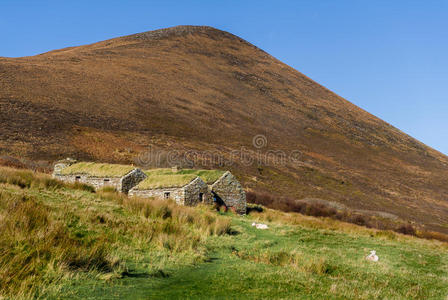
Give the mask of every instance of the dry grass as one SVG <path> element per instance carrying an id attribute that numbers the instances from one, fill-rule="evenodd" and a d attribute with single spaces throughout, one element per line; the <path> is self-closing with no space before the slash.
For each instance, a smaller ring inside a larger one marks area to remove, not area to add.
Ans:
<path id="1" fill-rule="evenodd" d="M 61 174 L 67 175 L 78 174 L 86 174 L 95 177 L 120 177 L 125 175 L 132 171 L 135 167 L 128 165 L 111 164 L 88 162 L 80 162 L 72 165 L 62 170 Z"/>
<path id="2" fill-rule="evenodd" d="M 0 295 L 16 295 L 16 297 L 32 297 L 38 288 L 40 293 L 45 292 L 45 286 L 57 283 L 64 274 L 74 271 L 91 271 L 110 272 L 117 267 L 117 262 L 109 254 L 111 250 L 108 242 L 102 239 L 78 239 L 70 233 L 65 223 L 54 218 L 50 209 L 32 197 L 21 195 L 12 195 L 0 191 Z"/>
<path id="3" fill-rule="evenodd" d="M 242 259 L 252 261 L 256 263 L 262 263 L 276 266 L 291 267 L 299 270 L 300 271 L 320 275 L 330 274 L 337 268 L 323 258 L 308 257 L 302 253 L 285 250 L 276 251 L 255 249 L 250 251 L 241 251 L 235 250 L 231 253 Z"/>
<path id="4" fill-rule="evenodd" d="M 167 200 L 153 200 L 134 198 L 124 198 L 123 205 L 132 211 L 141 215 L 148 219 L 157 219 L 170 220 L 172 232 L 178 233 L 179 235 L 172 238 L 179 240 L 187 240 L 191 232 L 191 227 L 195 230 L 197 230 L 205 236 L 216 235 L 221 235 L 230 233 L 230 219 L 217 216 L 209 210 L 211 208 L 205 207 L 202 209 L 179 206 L 175 202 Z M 183 226 L 186 224 L 190 225 L 187 227 Z M 168 225 L 162 225 L 166 227 Z"/>
<path id="5" fill-rule="evenodd" d="M 12 168 L 6 167 L 0 167 L 0 183 L 5 183 L 19 186 L 21 188 L 28 188 L 51 189 L 60 189 L 66 187 L 74 189 L 78 189 L 87 191 L 94 192 L 94 188 L 86 184 L 78 183 L 64 183 L 58 180 L 52 178 L 46 174 L 35 172 L 27 170 L 20 170 Z"/>
<path id="6" fill-rule="evenodd" d="M 58 283 L 81 273 L 85 276 L 98 276 L 94 274 L 112 274 L 105 277 L 118 277 L 123 272 L 129 272 L 125 262 L 129 254 L 123 249 L 136 248 L 149 253 L 163 251 L 174 254 L 188 253 L 189 260 L 200 261 L 204 259 L 206 251 L 204 244 L 207 237 L 224 235 L 230 232 L 230 218 L 220 217 L 205 207 L 198 209 L 182 207 L 168 201 L 152 201 L 147 199 L 129 198 L 106 187 L 95 194 L 85 188 L 60 182 L 47 175 L 28 171 L 0 167 L 0 267 L 0 297 L 11 295 L 27 298 L 43 295 L 50 290 L 58 289 Z"/>

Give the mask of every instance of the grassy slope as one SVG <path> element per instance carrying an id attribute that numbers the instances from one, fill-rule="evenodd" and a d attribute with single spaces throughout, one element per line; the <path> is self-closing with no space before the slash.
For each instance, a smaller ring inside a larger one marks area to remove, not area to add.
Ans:
<path id="1" fill-rule="evenodd" d="M 245 187 L 289 196 L 296 199 L 315 198 L 339 202 L 354 208 L 389 212 L 407 220 L 425 224 L 428 228 L 448 233 L 447 157 L 424 145 L 331 92 L 305 76 L 238 37 L 209 27 L 178 27 L 119 38 L 90 45 L 59 50 L 32 57 L 0 59 L 0 153 L 37 160 L 51 160 L 69 157 L 99 161 L 116 162 L 148 162 L 148 167 L 166 167 L 167 150 L 195 153 L 208 152 L 196 160 L 196 167 L 229 169 L 241 179 Z M 246 149 L 248 157 L 257 161 L 257 149 L 252 146 L 252 138 L 260 133 L 267 137 L 267 147 L 260 150 L 302 151 L 299 161 L 288 161 L 284 164 L 253 163 L 249 166 L 239 161 L 232 165 L 223 167 L 221 161 L 209 161 L 219 153 L 225 163 L 232 158 L 232 150 Z M 165 154 L 160 157 L 157 152 L 151 158 L 161 158 L 159 162 L 150 161 L 145 153 L 149 146 Z"/>
<path id="2" fill-rule="evenodd" d="M 329 296 L 335 298 L 385 298 L 404 299 L 408 297 L 442 299 L 448 295 L 448 248 L 445 244 L 408 237 L 389 232 L 371 230 L 335 221 L 269 211 L 245 217 L 226 215 L 218 216 L 204 208 L 190 209 L 160 202 L 147 202 L 147 207 L 138 201 L 105 192 L 97 194 L 76 187 L 59 186 L 40 175 L 37 182 L 34 175 L 18 175 L 14 171 L 1 169 L 0 178 L 0 187 L 2 204 L 10 195 L 17 195 L 24 199 L 33 199 L 39 204 L 48 208 L 51 219 L 63 222 L 70 235 L 81 241 L 92 239 L 101 241 L 108 252 L 105 258 L 114 262 L 111 266 L 112 271 L 96 269 L 80 270 L 67 270 L 51 260 L 39 271 L 44 273 L 44 280 L 36 279 L 39 291 L 49 297 L 80 298 L 125 298 L 129 299 L 154 298 L 262 298 L 320 298 Z M 381 260 L 377 263 L 369 263 L 363 259 L 371 249 L 377 250 Z M 253 220 L 269 223 L 271 229 L 264 231 L 257 230 L 250 225 Z M 4 180 L 12 177 L 19 178 L 29 178 L 35 184 L 19 186 L 20 180 Z M 232 231 L 226 230 L 228 220 L 232 221 Z M 14 251 L 24 252 L 19 243 Z M 0 205 L 3 221 L 7 217 L 2 214 L 5 208 Z M 81 243 L 82 249 L 87 249 L 87 244 Z M 1 248 L 2 254 L 10 249 Z M 2 271 L 5 262 L 0 260 Z"/>
<path id="3" fill-rule="evenodd" d="M 18 297 L 28 297 L 32 295 L 56 295 L 64 285 L 84 279 L 117 278 L 133 271 L 134 265 L 147 265 L 146 272 L 150 274 L 157 271 L 159 267 L 175 263 L 181 265 L 204 260 L 205 256 L 204 242 L 207 236 L 223 234 L 229 230 L 229 219 L 219 218 L 206 210 L 181 207 L 169 202 L 150 202 L 137 199 L 129 199 L 113 192 L 92 193 L 86 186 L 61 184 L 45 175 L 10 169 L 0 168 L 0 254 L 0 299 L 2 294 L 9 294 Z M 144 262 L 149 259 L 153 261 L 151 265 Z"/>
<path id="4" fill-rule="evenodd" d="M 433 247 L 419 241 L 395 241 L 382 237 L 361 236 L 334 231 L 297 226 L 273 225 L 269 231 L 260 231 L 250 226 L 250 220 L 233 219 L 234 227 L 240 233 L 235 236 L 217 238 L 209 240 L 210 261 L 193 266 L 173 267 L 164 270 L 167 277 L 151 278 L 144 276 L 140 278 L 127 278 L 115 285 L 99 284 L 92 282 L 75 289 L 77 295 L 88 298 L 104 295 L 135 299 L 199 298 L 203 299 L 218 298 L 234 299 L 239 298 L 259 299 L 263 298 L 306 299 L 339 298 L 362 299 L 410 299 L 443 299 L 448 295 L 447 256 L 446 248 Z M 380 263 L 365 262 L 364 257 L 370 249 L 376 249 L 380 256 Z M 291 252 L 296 259 L 290 262 Z M 142 267 L 139 272 L 146 272 Z"/>

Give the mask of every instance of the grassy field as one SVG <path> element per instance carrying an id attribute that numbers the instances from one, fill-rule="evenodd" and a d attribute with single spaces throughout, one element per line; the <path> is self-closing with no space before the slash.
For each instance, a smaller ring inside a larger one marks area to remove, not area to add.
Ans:
<path id="1" fill-rule="evenodd" d="M 177 206 L 171 202 L 130 199 L 107 190 L 96 193 L 81 185 L 64 185 L 44 175 L 2 168 L 0 174 L 0 292 L 5 298 L 96 299 L 189 299 L 233 299 L 237 298 L 256 299 L 320 299 L 324 298 L 381 299 L 448 299 L 448 245 L 440 242 L 419 239 L 387 231 L 374 230 L 332 220 L 267 210 L 243 217 L 214 212 L 207 207 L 190 208 Z M 371 250 L 376 250 L 380 260 L 376 263 L 366 261 L 365 257 Z M 269 224 L 269 230 L 259 230 L 250 225 L 254 221 Z"/>

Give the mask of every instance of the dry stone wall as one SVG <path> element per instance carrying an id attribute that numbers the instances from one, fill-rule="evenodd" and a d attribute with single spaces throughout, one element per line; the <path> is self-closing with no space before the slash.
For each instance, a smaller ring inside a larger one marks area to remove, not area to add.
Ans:
<path id="1" fill-rule="evenodd" d="M 139 169 L 135 169 L 123 177 L 120 184 L 121 188 L 120 191 L 127 194 L 132 188 L 136 186 L 148 176 L 145 173 Z"/>
<path id="2" fill-rule="evenodd" d="M 129 195 L 143 198 L 147 198 L 166 199 L 166 193 L 169 193 L 169 199 L 171 199 L 175 200 L 177 204 L 182 205 L 184 205 L 185 193 L 185 192 L 184 188 L 165 188 L 161 189 L 141 190 L 136 189 L 132 189 L 129 191 Z"/>
<path id="3" fill-rule="evenodd" d="M 227 207 L 232 209 L 236 211 L 237 213 L 242 214 L 246 214 L 246 196 L 245 192 L 243 188 L 239 182 L 230 172 L 226 172 L 223 176 L 216 181 L 211 187 L 212 192 L 216 194 L 224 203 Z"/>
<path id="4" fill-rule="evenodd" d="M 115 177 L 110 178 L 96 177 L 91 177 L 87 175 L 68 175 L 54 174 L 54 178 L 66 182 L 73 183 L 78 182 L 91 185 L 97 190 L 106 187 L 112 187 L 118 191 L 121 191 L 121 178 Z"/>
<path id="5" fill-rule="evenodd" d="M 200 178 L 198 176 L 197 178 L 192 181 L 192 182 L 185 186 L 185 196 L 184 205 L 190 206 L 194 206 L 200 203 L 201 202 L 206 202 L 206 199 L 210 198 L 208 197 L 209 193 L 207 184 Z"/>

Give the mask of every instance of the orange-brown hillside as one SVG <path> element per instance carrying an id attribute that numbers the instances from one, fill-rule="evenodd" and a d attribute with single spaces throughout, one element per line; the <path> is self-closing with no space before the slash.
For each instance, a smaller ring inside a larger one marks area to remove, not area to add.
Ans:
<path id="1" fill-rule="evenodd" d="M 281 150 L 288 154 L 295 150 L 301 150 L 300 160 L 288 160 L 285 164 L 245 163 L 238 161 L 229 168 L 239 176 L 247 187 L 297 198 L 319 198 L 344 204 L 354 208 L 387 212 L 439 231 L 448 232 L 448 158 L 345 100 L 254 46 L 232 34 L 208 27 L 179 26 L 105 41 L 90 45 L 59 50 L 31 57 L 15 58 L 0 58 L 0 154 L 36 160 L 52 160 L 69 156 L 84 159 L 114 162 L 134 162 L 148 146 L 164 149 L 215 151 L 230 160 L 229 151 L 245 148 L 251 158 L 268 150 Z M 267 137 L 268 146 L 258 149 L 253 146 L 253 137 L 260 134 Z"/>

